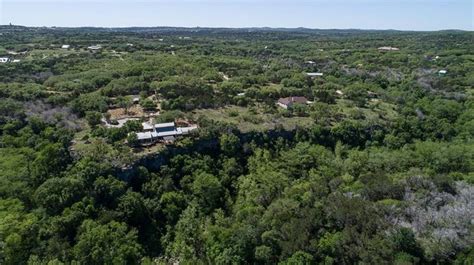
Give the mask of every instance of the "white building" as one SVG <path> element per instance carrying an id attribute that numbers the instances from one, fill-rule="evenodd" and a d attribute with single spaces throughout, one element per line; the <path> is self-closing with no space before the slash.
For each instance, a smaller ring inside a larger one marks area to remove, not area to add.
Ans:
<path id="1" fill-rule="evenodd" d="M 379 47 L 378 50 L 381 51 L 399 51 L 400 49 L 396 47 L 384 46 L 383 47 Z"/>
<path id="2" fill-rule="evenodd" d="M 10 58 L 6 57 L 0 57 L 0 63 L 8 63 L 10 60 Z"/>
<path id="3" fill-rule="evenodd" d="M 315 77 L 319 77 L 323 76 L 323 73 L 317 72 L 313 72 L 311 73 L 306 73 L 306 75 L 313 78 Z"/>
<path id="4" fill-rule="evenodd" d="M 175 136 L 185 135 L 198 128 L 197 126 L 181 127 L 176 127 L 174 122 L 154 124 L 154 125 L 147 122 L 142 123 L 144 132 L 136 133 L 138 141 L 142 144 L 151 144 L 155 142 L 160 140 L 169 141 L 173 141 Z"/>
<path id="5" fill-rule="evenodd" d="M 88 49 L 91 50 L 100 50 L 102 47 L 99 45 L 91 45 L 93 46 L 89 46 Z"/>
<path id="6" fill-rule="evenodd" d="M 64 49 L 69 49 L 70 47 L 70 45 L 62 45 L 61 48 Z"/>

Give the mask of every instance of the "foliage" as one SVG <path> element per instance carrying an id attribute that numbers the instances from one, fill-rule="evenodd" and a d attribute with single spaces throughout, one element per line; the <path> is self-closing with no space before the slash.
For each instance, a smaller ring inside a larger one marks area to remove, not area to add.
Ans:
<path id="1" fill-rule="evenodd" d="M 0 64 L 0 264 L 397 264 L 471 264 L 474 258 L 473 245 L 474 125 L 472 32 L 398 32 L 394 31 L 229 29 L 126 28 L 122 29 L 62 28 L 32 28 L 0 25 L 0 51 L 18 51 L 22 62 Z M 159 108 L 160 115 L 153 117 L 155 122 L 199 123 L 199 132 L 178 140 L 175 145 L 140 146 L 135 132 L 141 131 L 145 117 L 111 128 L 100 125 L 102 117 L 118 116 L 111 109 L 122 108 L 126 115 L 146 116 Z M 313 101 L 284 110 L 275 105 L 279 97 L 304 96 Z M 378 52 L 377 47 L 390 45 L 401 48 L 395 52 Z M 92 43 L 102 44 L 102 52 L 91 52 L 84 50 Z M 305 72 L 324 72 L 322 77 L 308 78 Z M 131 97 L 141 97 L 140 105 L 132 105 Z M 437 76 L 438 69 L 448 69 L 446 76 Z M 74 48 L 63 52 L 59 46 L 69 44 Z"/>

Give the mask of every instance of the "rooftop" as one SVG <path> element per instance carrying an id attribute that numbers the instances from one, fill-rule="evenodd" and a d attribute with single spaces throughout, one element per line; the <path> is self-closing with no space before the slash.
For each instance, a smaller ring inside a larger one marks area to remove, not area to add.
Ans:
<path id="1" fill-rule="evenodd" d="M 311 72 L 307 73 L 307 76 L 323 76 L 323 73 L 317 72 Z"/>
<path id="2" fill-rule="evenodd" d="M 305 104 L 309 101 L 304 97 L 288 97 L 284 98 L 280 98 L 277 102 L 285 105 L 289 105 L 293 103 Z"/>
<path id="3" fill-rule="evenodd" d="M 396 47 L 384 46 L 383 47 L 379 47 L 378 50 L 385 51 L 397 51 L 400 49 Z"/>
<path id="4" fill-rule="evenodd" d="M 155 124 L 153 125 L 148 122 L 143 122 L 142 125 L 144 130 L 150 130 L 154 128 L 157 129 L 157 128 L 161 128 L 174 127 L 175 125 L 175 123 L 174 122 L 162 123 Z"/>

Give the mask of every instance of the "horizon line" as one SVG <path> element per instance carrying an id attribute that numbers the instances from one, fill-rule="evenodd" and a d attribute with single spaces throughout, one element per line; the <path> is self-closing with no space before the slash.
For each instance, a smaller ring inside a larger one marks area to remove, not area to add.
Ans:
<path id="1" fill-rule="evenodd" d="M 268 29 L 273 30 L 271 29 L 296 30 L 300 29 L 311 30 L 342 30 L 375 31 L 388 31 L 411 32 L 430 32 L 451 31 L 474 32 L 474 30 L 452 28 L 429 30 L 399 29 L 389 28 L 384 29 L 364 28 L 313 28 L 301 26 L 299 27 L 282 27 L 260 26 L 245 26 L 241 27 L 215 26 L 171 26 L 167 25 L 151 26 L 94 26 L 87 25 L 81 26 L 38 26 L 22 25 L 10 23 L 11 24 L 0 24 L 0 27 L 13 26 L 29 28 L 48 28 L 77 29 L 84 28 L 107 29 L 122 29 L 145 28 L 167 28 L 190 29 Z"/>

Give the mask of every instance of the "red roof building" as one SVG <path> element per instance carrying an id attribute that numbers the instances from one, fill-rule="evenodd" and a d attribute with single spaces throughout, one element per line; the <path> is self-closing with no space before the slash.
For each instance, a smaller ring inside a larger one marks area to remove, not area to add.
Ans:
<path id="1" fill-rule="evenodd" d="M 280 98 L 277 103 L 277 104 L 283 108 L 287 109 L 293 105 L 294 104 L 307 104 L 308 102 L 308 100 L 304 97 L 288 97 L 284 98 Z"/>

